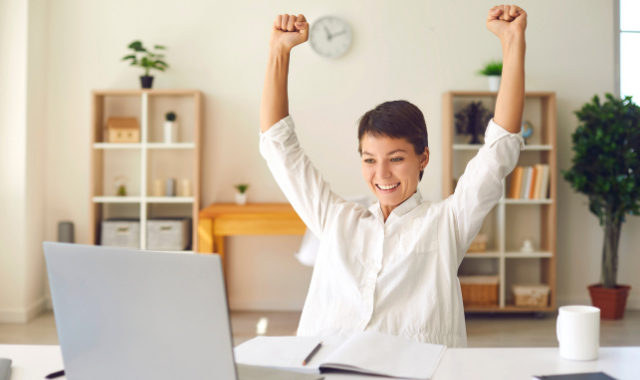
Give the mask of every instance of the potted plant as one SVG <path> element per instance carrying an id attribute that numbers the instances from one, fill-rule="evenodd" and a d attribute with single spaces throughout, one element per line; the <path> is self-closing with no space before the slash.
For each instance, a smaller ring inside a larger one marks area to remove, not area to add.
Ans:
<path id="1" fill-rule="evenodd" d="M 502 69 L 503 65 L 502 61 L 493 61 L 486 64 L 483 69 L 479 70 L 478 74 L 482 75 L 487 76 L 489 85 L 489 91 L 495 92 L 499 91 L 501 80 Z"/>
<path id="2" fill-rule="evenodd" d="M 593 305 L 601 309 L 601 318 L 606 319 L 622 319 L 630 286 L 617 284 L 618 250 L 621 227 L 626 215 L 640 215 L 640 107 L 633 103 L 630 96 L 620 99 L 606 93 L 607 101 L 601 104 L 597 95 L 580 110 L 575 112 L 581 123 L 572 136 L 574 156 L 572 169 L 561 173 L 576 191 L 586 194 L 589 199 L 589 210 L 598 217 L 600 225 L 604 226 L 604 242 L 602 254 L 601 283 L 589 287 Z"/>
<path id="3" fill-rule="evenodd" d="M 133 54 L 125 56 L 122 60 L 131 60 L 131 66 L 139 66 L 145 69 L 145 75 L 140 77 L 142 88 L 152 88 L 153 76 L 148 75 L 151 69 L 156 69 L 164 72 L 169 65 L 163 61 L 164 55 L 159 52 L 153 52 L 146 49 L 140 41 L 134 41 L 127 47 L 134 51 Z M 159 45 L 155 45 L 154 50 L 166 50 L 166 47 Z"/>
<path id="4" fill-rule="evenodd" d="M 176 114 L 172 111 L 165 114 L 164 133 L 164 142 L 168 144 L 177 142 L 177 129 Z"/>
<path id="5" fill-rule="evenodd" d="M 250 185 L 246 184 L 239 184 L 234 186 L 237 190 L 238 191 L 235 195 L 235 200 L 237 205 L 242 205 L 246 204 L 247 199 L 247 195 L 246 192 Z"/>

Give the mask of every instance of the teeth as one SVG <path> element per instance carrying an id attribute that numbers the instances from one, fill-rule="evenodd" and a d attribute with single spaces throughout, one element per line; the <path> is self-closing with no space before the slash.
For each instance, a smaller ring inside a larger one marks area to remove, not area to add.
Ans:
<path id="1" fill-rule="evenodd" d="M 376 185 L 380 188 L 384 190 L 388 190 L 396 187 L 400 184 L 398 182 L 398 184 L 386 186 L 380 185 Z"/>

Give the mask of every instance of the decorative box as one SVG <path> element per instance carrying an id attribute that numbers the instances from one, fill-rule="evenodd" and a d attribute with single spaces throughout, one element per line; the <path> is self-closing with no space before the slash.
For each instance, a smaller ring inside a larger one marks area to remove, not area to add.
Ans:
<path id="1" fill-rule="evenodd" d="M 487 234 L 483 233 L 479 233 L 474 239 L 471 244 L 467 251 L 467 253 L 479 253 L 486 252 L 487 242 Z"/>
<path id="2" fill-rule="evenodd" d="M 152 219 L 147 221 L 147 249 L 152 250 L 166 250 L 177 251 L 186 250 L 191 244 L 191 219 L 187 218 L 181 219 L 174 219 Z"/>
<path id="3" fill-rule="evenodd" d="M 464 307 L 473 306 L 498 306 L 498 292 L 499 276 L 459 276 Z"/>
<path id="4" fill-rule="evenodd" d="M 140 249 L 140 221 L 133 219 L 120 219 L 118 220 L 105 220 L 101 222 L 100 245 L 118 247 Z"/>
<path id="5" fill-rule="evenodd" d="M 140 142 L 140 125 L 135 117 L 109 117 L 106 128 L 107 136 L 107 142 L 112 143 L 136 143 Z"/>
<path id="6" fill-rule="evenodd" d="M 548 297 L 550 288 L 548 285 L 540 284 L 514 284 L 512 286 L 515 302 L 515 306 L 522 307 L 544 307 L 548 306 Z"/>

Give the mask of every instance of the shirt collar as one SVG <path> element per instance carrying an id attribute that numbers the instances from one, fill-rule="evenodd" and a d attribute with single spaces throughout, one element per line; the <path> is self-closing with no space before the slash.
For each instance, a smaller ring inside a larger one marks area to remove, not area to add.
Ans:
<path id="1" fill-rule="evenodd" d="M 389 223 L 400 218 L 407 213 L 422 203 L 421 194 L 417 190 L 414 194 L 399 205 L 394 209 L 392 211 L 387 219 L 386 223 Z M 369 207 L 369 211 L 382 223 L 380 224 L 385 224 L 384 215 L 381 209 L 380 202 L 378 201 Z"/>

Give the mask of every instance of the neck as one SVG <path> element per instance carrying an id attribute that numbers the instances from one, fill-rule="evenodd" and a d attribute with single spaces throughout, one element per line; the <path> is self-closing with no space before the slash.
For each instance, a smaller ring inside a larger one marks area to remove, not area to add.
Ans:
<path id="1" fill-rule="evenodd" d="M 417 192 L 417 189 L 414 193 L 404 200 L 398 204 L 394 205 L 384 205 L 380 203 L 381 210 L 383 214 L 384 220 L 385 223 L 387 219 L 392 211 L 407 200 Z"/>

